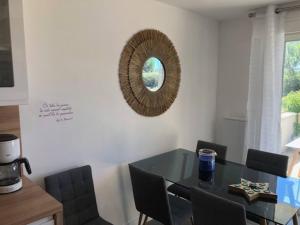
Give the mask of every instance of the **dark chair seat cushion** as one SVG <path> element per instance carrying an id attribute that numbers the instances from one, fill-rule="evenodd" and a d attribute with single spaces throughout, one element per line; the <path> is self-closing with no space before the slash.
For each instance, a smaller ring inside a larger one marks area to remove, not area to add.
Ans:
<path id="1" fill-rule="evenodd" d="M 96 219 L 95 219 L 84 224 L 85 225 L 113 225 L 100 217 Z"/>
<path id="2" fill-rule="evenodd" d="M 190 199 L 190 191 L 189 189 L 177 184 L 173 184 L 171 185 L 166 189 L 170 192 L 185 199 L 191 200 Z"/>
<path id="3" fill-rule="evenodd" d="M 186 220 L 187 222 L 192 216 L 192 206 L 190 202 L 172 195 L 168 195 L 169 197 L 169 201 L 172 215 L 173 219 L 174 225 L 181 225 L 186 224 Z"/>

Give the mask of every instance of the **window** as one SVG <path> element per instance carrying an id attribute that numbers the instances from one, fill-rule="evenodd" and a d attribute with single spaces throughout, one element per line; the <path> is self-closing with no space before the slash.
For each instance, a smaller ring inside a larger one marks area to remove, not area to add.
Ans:
<path id="1" fill-rule="evenodd" d="M 289 175 L 293 176 L 298 177 L 300 169 L 300 160 L 299 156 L 300 142 L 300 79 L 300 35 L 294 35 L 292 36 L 288 36 L 285 46 L 285 52 L 283 74 L 282 104 L 281 125 L 281 138 L 282 150 L 283 154 L 287 154 L 292 156 L 292 162 L 288 171 Z"/>

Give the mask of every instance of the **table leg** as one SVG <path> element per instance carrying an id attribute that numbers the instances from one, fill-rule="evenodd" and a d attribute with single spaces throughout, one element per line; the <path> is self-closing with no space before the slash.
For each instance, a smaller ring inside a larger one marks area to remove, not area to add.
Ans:
<path id="1" fill-rule="evenodd" d="M 293 217 L 293 225 L 298 225 L 298 223 L 297 212 Z"/>
<path id="2" fill-rule="evenodd" d="M 267 225 L 267 223 L 266 219 L 262 218 L 260 218 L 260 225 Z"/>
<path id="3" fill-rule="evenodd" d="M 56 212 L 58 213 L 54 214 L 54 219 L 55 225 L 63 225 L 63 212 Z"/>

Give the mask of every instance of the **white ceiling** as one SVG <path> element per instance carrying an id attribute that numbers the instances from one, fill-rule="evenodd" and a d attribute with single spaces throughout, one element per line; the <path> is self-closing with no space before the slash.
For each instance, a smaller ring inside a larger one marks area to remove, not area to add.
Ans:
<path id="1" fill-rule="evenodd" d="M 228 19 L 237 17 L 246 16 L 249 10 L 257 8 L 263 7 L 269 4 L 275 4 L 292 2 L 289 0 L 157 0 L 165 3 L 183 8 L 197 12 L 205 16 L 208 16 L 220 20 Z"/>

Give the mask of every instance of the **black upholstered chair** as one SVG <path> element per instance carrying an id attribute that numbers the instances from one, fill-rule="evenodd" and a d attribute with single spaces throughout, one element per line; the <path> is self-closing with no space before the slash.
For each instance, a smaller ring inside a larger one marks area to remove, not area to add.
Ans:
<path id="1" fill-rule="evenodd" d="M 248 149 L 247 157 L 246 162 L 246 166 L 249 168 L 257 170 L 275 175 L 285 177 L 287 176 L 288 160 L 288 156 L 271 153 L 253 149 Z M 259 223 L 260 219 L 260 218 L 251 214 L 247 214 L 247 219 L 248 219 L 257 223 Z"/>
<path id="2" fill-rule="evenodd" d="M 226 159 L 227 147 L 227 146 L 222 145 L 213 143 L 200 140 L 199 140 L 197 144 L 196 151 L 197 157 L 199 154 L 200 149 L 210 149 L 214 150 L 217 154 L 216 159 L 219 160 L 224 160 Z"/>
<path id="3" fill-rule="evenodd" d="M 216 160 L 226 160 L 227 146 L 222 145 L 204 141 L 200 140 L 197 142 L 196 151 L 197 156 L 199 156 L 199 153 L 200 149 L 211 149 L 217 152 Z M 190 193 L 189 189 L 186 188 L 177 184 L 173 184 L 169 186 L 167 190 L 171 193 L 175 194 L 175 195 L 189 200 L 190 198 Z"/>
<path id="4" fill-rule="evenodd" d="M 249 149 L 247 154 L 246 165 L 249 169 L 250 168 L 268 173 L 279 176 L 285 177 L 287 176 L 288 160 L 288 156 L 271 153 L 253 149 Z"/>
<path id="5" fill-rule="evenodd" d="M 148 173 L 139 169 L 129 165 L 129 169 L 130 173 L 133 191 L 134 198 L 137 211 L 139 211 L 140 215 L 139 220 L 139 225 L 143 224 L 142 223 L 143 217 L 145 214 L 143 225 L 147 222 L 148 217 L 149 217 L 165 225 L 183 225 L 187 221 L 192 218 L 192 210 L 190 202 L 172 195 L 168 195 L 166 189 L 165 181 L 163 177 Z"/>
<path id="6" fill-rule="evenodd" d="M 46 191 L 63 204 L 64 225 L 112 225 L 100 217 L 98 212 L 94 189 L 92 175 L 90 166 L 84 166 L 77 168 L 73 169 L 53 175 L 46 177 L 45 180 Z"/>
<path id="7" fill-rule="evenodd" d="M 194 224 L 197 225 L 246 225 L 246 215 L 244 206 L 234 202 L 217 196 L 197 188 L 191 188 L 191 198 L 193 214 Z"/>

